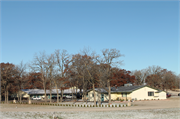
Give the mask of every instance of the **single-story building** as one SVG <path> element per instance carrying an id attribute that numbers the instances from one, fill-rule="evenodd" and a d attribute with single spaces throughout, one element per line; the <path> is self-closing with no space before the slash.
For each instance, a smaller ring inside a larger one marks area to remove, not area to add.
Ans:
<path id="1" fill-rule="evenodd" d="M 32 100 L 32 97 L 40 97 L 42 100 L 45 96 L 45 94 L 44 89 L 23 89 L 18 93 L 22 93 L 21 94 L 23 98 L 28 98 L 26 99 L 31 98 Z M 63 96 L 70 95 L 73 93 L 75 96 L 76 92 L 74 89 L 75 88 L 70 88 L 68 89 L 63 90 Z M 51 93 L 52 95 L 52 97 L 57 97 L 57 93 L 56 89 L 52 89 Z M 50 90 L 46 90 L 46 94 L 48 99 L 50 99 Z M 18 96 L 18 94 L 14 94 L 10 97 L 17 98 Z M 62 90 L 58 89 L 58 94 L 61 95 L 61 91 Z M 80 89 L 77 89 L 77 94 L 81 93 L 80 92 Z"/>
<path id="2" fill-rule="evenodd" d="M 136 86 L 128 85 L 124 85 L 126 86 L 116 87 L 118 88 L 112 87 L 111 88 L 111 100 L 117 100 L 119 97 L 119 101 L 120 99 L 129 100 L 127 99 L 132 100 L 130 99 L 139 100 L 143 100 L 160 99 L 166 99 L 166 93 L 165 91 L 161 91 L 153 88 L 146 85 Z M 95 93 L 97 102 L 99 100 L 104 101 L 108 101 L 109 99 L 108 93 L 105 89 L 95 88 Z M 94 101 L 94 96 L 92 88 L 91 90 L 88 90 L 88 100 L 90 101 Z"/>

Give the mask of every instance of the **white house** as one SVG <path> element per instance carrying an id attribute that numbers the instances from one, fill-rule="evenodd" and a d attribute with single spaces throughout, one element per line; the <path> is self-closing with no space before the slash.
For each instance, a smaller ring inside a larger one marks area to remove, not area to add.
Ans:
<path id="1" fill-rule="evenodd" d="M 138 100 L 148 100 L 157 99 L 155 100 L 162 99 L 166 99 L 166 92 L 155 89 L 146 85 L 137 86 L 133 86 L 129 85 L 131 86 L 123 86 L 115 88 L 116 87 L 111 87 L 111 100 L 115 100 L 119 99 L 117 98 L 126 100 L 130 99 L 131 101 L 131 99 Z M 108 92 L 104 89 L 96 88 L 95 91 L 96 96 L 96 100 L 101 99 L 101 101 L 108 101 L 109 99 Z M 94 101 L 94 96 L 92 88 L 91 90 L 88 90 L 88 100 L 90 101 Z"/>

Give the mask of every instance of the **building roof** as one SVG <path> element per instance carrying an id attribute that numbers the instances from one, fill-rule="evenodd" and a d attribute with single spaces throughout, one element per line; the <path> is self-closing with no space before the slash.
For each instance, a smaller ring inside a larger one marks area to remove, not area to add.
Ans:
<path id="1" fill-rule="evenodd" d="M 135 90 L 139 89 L 146 86 L 147 85 L 142 85 L 138 86 L 126 86 L 116 87 L 118 88 L 112 87 L 111 90 L 113 92 L 131 92 Z"/>
<path id="2" fill-rule="evenodd" d="M 118 93 L 123 92 L 121 93 L 126 92 L 132 92 L 136 90 L 146 86 L 148 87 L 150 86 L 145 85 L 142 85 L 138 86 L 123 86 L 115 88 L 116 87 L 111 87 L 111 93 L 117 93 L 120 92 Z M 103 93 L 108 93 L 106 90 L 108 90 L 108 87 L 107 86 L 105 91 L 105 89 L 99 88 L 95 88 L 95 91 Z M 86 91 L 88 92 L 92 90 L 91 88 L 90 90 Z M 156 88 L 155 90 L 157 90 Z"/>
<path id="3" fill-rule="evenodd" d="M 20 91 L 26 92 L 28 94 L 45 94 L 44 89 L 23 89 Z M 72 92 L 75 93 L 76 91 L 74 90 L 73 92 L 73 89 L 65 89 L 63 92 L 63 94 L 71 94 Z M 56 89 L 52 89 L 52 94 L 57 94 Z M 50 94 L 50 90 L 46 90 L 46 94 Z M 61 91 L 59 88 L 58 91 L 59 95 L 61 92 Z M 80 92 L 80 89 L 77 89 L 77 94 L 78 93 Z"/>

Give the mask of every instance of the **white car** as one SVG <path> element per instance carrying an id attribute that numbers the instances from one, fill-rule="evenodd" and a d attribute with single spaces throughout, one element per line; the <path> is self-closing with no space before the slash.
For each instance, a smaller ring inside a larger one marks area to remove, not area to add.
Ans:
<path id="1" fill-rule="evenodd" d="M 36 96 L 37 97 L 32 97 L 32 100 L 41 100 L 41 98 Z"/>
<path id="2" fill-rule="evenodd" d="M 77 98 L 76 97 L 75 95 L 71 96 L 73 95 L 68 95 L 65 97 L 70 99 L 71 98 L 75 99 L 73 98 Z"/>

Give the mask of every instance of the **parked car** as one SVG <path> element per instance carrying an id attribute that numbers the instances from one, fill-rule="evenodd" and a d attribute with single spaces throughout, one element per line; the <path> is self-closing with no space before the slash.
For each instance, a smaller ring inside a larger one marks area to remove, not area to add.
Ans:
<path id="1" fill-rule="evenodd" d="M 177 95 L 180 96 L 180 93 Z"/>
<path id="2" fill-rule="evenodd" d="M 51 99 L 57 99 L 56 95 L 55 97 L 51 97 Z M 63 96 L 63 99 L 66 99 L 66 96 Z M 60 100 L 60 97 L 59 98 Z"/>
<path id="3" fill-rule="evenodd" d="M 41 100 L 41 98 L 36 96 L 37 97 L 32 97 L 32 100 Z"/>
<path id="4" fill-rule="evenodd" d="M 73 95 L 68 95 L 65 97 L 71 99 L 72 98 L 76 98 L 76 96 L 75 95 L 71 96 Z"/>
<path id="5" fill-rule="evenodd" d="M 167 98 L 171 97 L 171 94 L 167 93 L 166 92 L 166 96 Z"/>

